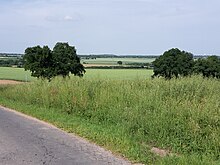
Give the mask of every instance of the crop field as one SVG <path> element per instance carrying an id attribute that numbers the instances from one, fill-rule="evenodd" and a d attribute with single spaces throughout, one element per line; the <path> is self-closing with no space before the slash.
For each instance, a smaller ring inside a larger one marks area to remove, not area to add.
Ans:
<path id="1" fill-rule="evenodd" d="M 82 63 L 98 65 L 118 65 L 117 62 L 121 60 L 123 65 L 127 65 L 135 63 L 150 63 L 154 61 L 156 59 L 154 58 L 98 58 L 94 59 L 81 59 Z"/>
<path id="2" fill-rule="evenodd" d="M 24 69 L 22 68 L 5 67 L 0 67 L 0 79 L 16 80 L 21 81 L 32 81 L 36 79 L 36 78 L 31 77 L 31 73 L 28 71 L 24 71 Z"/>
<path id="3" fill-rule="evenodd" d="M 16 57 L 10 57 L 0 56 L 0 60 L 7 60 L 11 59 L 14 60 L 18 58 Z"/>
<path id="4" fill-rule="evenodd" d="M 84 77 L 84 79 L 116 79 L 114 80 L 121 79 L 127 80 L 138 79 L 146 79 L 150 78 L 153 73 L 153 71 L 152 70 L 142 69 L 86 69 L 86 73 Z M 33 77 L 31 77 L 30 71 L 24 71 L 24 69 L 22 68 L 2 67 L 0 67 L 0 79 L 7 79 L 23 81 L 32 81 L 37 79 Z"/>
<path id="5" fill-rule="evenodd" d="M 143 79 L 149 79 L 153 73 L 153 71 L 152 70 L 142 69 L 86 69 L 85 79 L 105 79 L 122 80 L 126 80 Z"/>

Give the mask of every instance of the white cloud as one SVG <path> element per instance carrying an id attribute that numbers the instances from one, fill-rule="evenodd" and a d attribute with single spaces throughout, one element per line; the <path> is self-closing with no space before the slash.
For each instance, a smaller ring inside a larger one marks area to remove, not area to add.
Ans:
<path id="1" fill-rule="evenodd" d="M 64 18 L 65 21 L 72 21 L 73 19 L 73 17 L 68 15 L 67 14 Z"/>
<path id="2" fill-rule="evenodd" d="M 61 12 L 60 14 L 52 15 L 45 16 L 45 20 L 51 22 L 76 22 L 82 20 L 82 16 L 81 15 L 77 13 L 73 13 L 70 15 L 63 15 Z"/>

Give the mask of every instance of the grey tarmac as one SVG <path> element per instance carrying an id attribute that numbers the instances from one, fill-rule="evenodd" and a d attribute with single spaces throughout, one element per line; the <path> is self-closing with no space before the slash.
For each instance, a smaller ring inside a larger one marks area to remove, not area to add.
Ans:
<path id="1" fill-rule="evenodd" d="M 0 165 L 105 165 L 109 164 L 116 165 L 128 165 L 132 163 L 120 157 L 115 156 L 111 152 L 104 149 L 84 139 L 72 134 L 67 133 L 51 125 L 34 118 L 28 116 L 7 108 L 0 106 Z"/>

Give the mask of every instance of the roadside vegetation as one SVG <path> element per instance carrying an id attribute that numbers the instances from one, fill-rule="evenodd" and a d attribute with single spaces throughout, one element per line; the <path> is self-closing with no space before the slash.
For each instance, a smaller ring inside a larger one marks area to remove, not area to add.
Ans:
<path id="1" fill-rule="evenodd" d="M 56 78 L 52 82 L 42 81 L 35 81 L 31 84 L 27 83 L 21 85 L 9 86 L 0 86 L 0 104 L 7 106 L 52 123 L 70 132 L 74 132 L 99 144 L 134 161 L 141 162 L 148 164 L 218 164 L 220 160 L 220 100 L 219 96 L 220 90 L 220 82 L 216 79 L 205 79 L 199 76 L 193 76 L 190 78 L 183 78 L 167 80 L 157 78 L 145 80 L 114 80 L 92 79 L 83 79 L 75 77 L 68 79 Z M 160 157 L 150 151 L 152 147 L 163 149 L 172 154 L 163 158 Z"/>

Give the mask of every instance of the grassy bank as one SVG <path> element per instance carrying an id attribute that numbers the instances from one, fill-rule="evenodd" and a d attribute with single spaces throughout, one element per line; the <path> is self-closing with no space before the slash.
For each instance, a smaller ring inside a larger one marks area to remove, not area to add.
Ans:
<path id="1" fill-rule="evenodd" d="M 219 81 L 212 79 L 204 79 L 200 77 L 177 79 L 166 81 L 162 79 L 146 80 L 141 79 L 137 80 L 117 80 L 91 79 L 79 79 L 75 77 L 67 80 L 57 79 L 50 83 L 41 81 L 36 81 L 30 84 L 25 84 L 13 86 L 0 86 L 0 103 L 39 118 L 50 122 L 62 128 L 71 132 L 75 132 L 107 148 L 123 155 L 133 160 L 151 164 L 218 164 L 220 160 L 220 99 L 219 95 L 220 91 L 220 85 Z M 152 147 L 156 147 L 167 150 L 175 155 L 164 158 L 160 158 L 149 151 Z"/>

